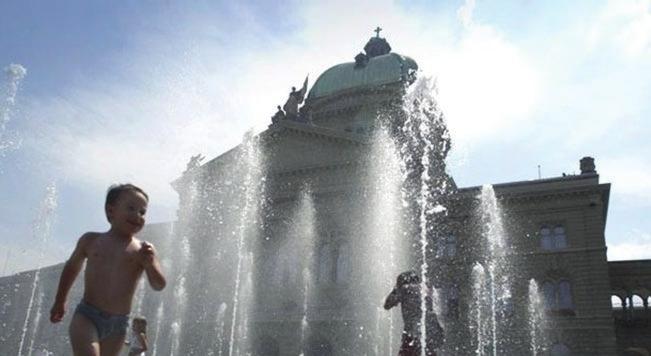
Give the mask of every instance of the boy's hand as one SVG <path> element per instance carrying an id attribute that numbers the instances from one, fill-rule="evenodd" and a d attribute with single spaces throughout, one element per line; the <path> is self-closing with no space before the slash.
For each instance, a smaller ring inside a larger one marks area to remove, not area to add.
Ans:
<path id="1" fill-rule="evenodd" d="M 56 323 L 61 322 L 65 313 L 65 303 L 59 303 L 55 302 L 55 303 L 52 307 L 50 313 L 50 320 L 52 323 Z"/>
<path id="2" fill-rule="evenodd" d="M 155 250 L 152 244 L 149 243 L 145 241 L 143 241 L 139 252 L 141 256 L 142 262 L 145 267 L 151 266 L 154 262 L 155 256 Z"/>

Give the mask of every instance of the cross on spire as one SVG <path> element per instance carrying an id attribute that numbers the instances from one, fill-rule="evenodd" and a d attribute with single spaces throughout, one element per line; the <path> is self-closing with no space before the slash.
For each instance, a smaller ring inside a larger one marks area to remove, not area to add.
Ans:
<path id="1" fill-rule="evenodd" d="M 381 30 L 382 32 L 382 28 L 380 28 L 379 26 L 373 31 L 376 32 L 376 37 L 379 38 L 379 34 Z"/>

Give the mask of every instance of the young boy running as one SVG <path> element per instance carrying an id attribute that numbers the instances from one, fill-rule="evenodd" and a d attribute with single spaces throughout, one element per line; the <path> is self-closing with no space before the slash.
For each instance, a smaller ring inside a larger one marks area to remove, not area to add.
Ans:
<path id="1" fill-rule="evenodd" d="M 73 315 L 69 328 L 70 342 L 75 356 L 99 356 L 118 355 L 124 344 L 132 300 L 138 281 L 144 271 L 151 286 L 156 290 L 162 290 L 166 284 L 154 247 L 149 243 L 137 239 L 133 236 L 144 227 L 149 196 L 141 189 L 129 183 L 110 187 L 106 197 L 105 212 L 111 228 L 105 233 L 89 232 L 81 236 L 70 258 L 66 263 L 62 272 L 55 301 L 50 314 L 51 322 L 56 323 L 62 320 L 66 310 L 66 301 L 68 293 L 86 260 L 84 295 Z"/>

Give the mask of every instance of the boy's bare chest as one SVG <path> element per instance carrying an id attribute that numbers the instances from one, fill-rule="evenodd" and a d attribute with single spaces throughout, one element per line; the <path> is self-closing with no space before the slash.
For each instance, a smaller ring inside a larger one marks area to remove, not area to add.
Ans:
<path id="1" fill-rule="evenodd" d="M 138 270 L 140 265 L 138 262 L 138 251 L 130 247 L 113 246 L 102 244 L 97 244 L 88 251 L 88 267 L 98 271 L 105 270 Z"/>

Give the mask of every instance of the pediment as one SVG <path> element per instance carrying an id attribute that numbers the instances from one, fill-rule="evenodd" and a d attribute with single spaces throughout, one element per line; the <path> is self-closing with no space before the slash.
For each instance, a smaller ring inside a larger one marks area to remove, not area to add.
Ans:
<path id="1" fill-rule="evenodd" d="M 280 174 L 303 170 L 309 170 L 317 168 L 340 167 L 356 162 L 366 151 L 367 144 L 363 137 L 322 127 L 318 127 L 313 125 L 287 121 L 273 125 L 259 135 L 261 143 L 261 149 L 268 172 L 272 174 Z M 185 184 L 186 180 L 199 175 L 216 179 L 223 175 L 230 175 L 234 168 L 242 164 L 242 145 L 240 144 L 202 165 L 195 171 L 188 174 L 184 174 L 172 183 L 175 189 Z"/>
<path id="2" fill-rule="evenodd" d="M 359 160 L 359 156 L 365 149 L 366 145 L 365 141 L 347 133 L 301 123 L 285 122 L 271 126 L 268 130 L 261 134 L 263 138 L 263 149 L 270 172 L 279 173 L 307 168 L 337 166 Z"/>

